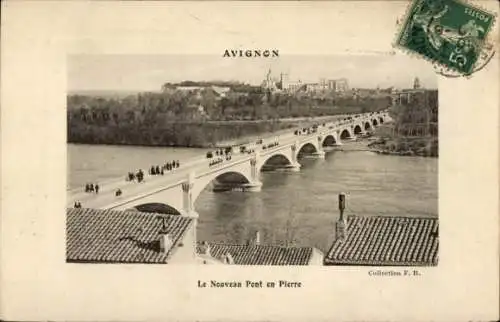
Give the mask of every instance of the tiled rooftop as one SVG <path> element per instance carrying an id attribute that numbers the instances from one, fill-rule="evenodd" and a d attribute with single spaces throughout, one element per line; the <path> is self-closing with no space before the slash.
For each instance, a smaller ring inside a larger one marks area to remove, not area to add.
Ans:
<path id="1" fill-rule="evenodd" d="M 435 266 L 438 262 L 438 236 L 439 224 L 437 218 L 393 217 L 382 216 L 372 217 L 348 216 L 347 221 L 347 231 L 345 240 L 336 239 L 324 259 L 324 265 L 380 265 L 403 266 Z"/>
<path id="2" fill-rule="evenodd" d="M 270 245 L 253 245 L 231 244 L 226 244 L 214 242 L 208 242 L 210 249 L 210 253 L 213 258 L 220 259 L 229 253 L 232 257 L 235 265 L 308 265 L 313 254 L 313 247 L 286 247 Z M 197 251 L 198 254 L 202 253 L 200 244 L 198 244 Z"/>
<path id="3" fill-rule="evenodd" d="M 78 208 L 80 209 L 67 209 L 66 236 L 66 257 L 68 262 L 91 262 L 114 263 L 166 263 L 194 219 L 175 215 L 166 215 L 137 212 Z M 172 246 L 164 252 L 160 252 L 158 235 L 165 224 L 165 231 L 171 236 Z"/>

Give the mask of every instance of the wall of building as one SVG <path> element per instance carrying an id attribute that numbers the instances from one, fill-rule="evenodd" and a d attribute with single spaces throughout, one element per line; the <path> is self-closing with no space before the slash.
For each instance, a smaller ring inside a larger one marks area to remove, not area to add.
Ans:
<path id="1" fill-rule="evenodd" d="M 336 85 L 335 90 L 337 92 L 343 92 L 348 90 L 349 88 L 349 87 L 348 83 L 346 79 L 340 79 L 336 81 Z"/>
<path id="2" fill-rule="evenodd" d="M 184 238 L 180 244 L 181 246 L 177 246 L 167 264 L 196 264 L 196 237 L 195 226 L 193 223 L 185 233 Z"/>
<path id="3" fill-rule="evenodd" d="M 263 81 L 261 86 L 266 89 L 273 91 L 280 89 L 281 90 L 292 93 L 296 92 L 304 86 L 307 92 L 312 93 L 323 91 L 327 91 L 342 92 L 349 90 L 348 82 L 346 78 L 334 79 L 329 79 L 321 78 L 318 83 L 311 83 L 307 84 L 300 81 L 290 81 L 289 74 L 282 73 L 277 77 L 272 77 L 271 72 L 269 72 L 266 77 Z"/>
<path id="4" fill-rule="evenodd" d="M 323 265 L 324 255 L 321 251 L 315 248 L 313 248 L 313 252 L 311 258 L 309 262 L 309 265 Z"/>
<path id="5" fill-rule="evenodd" d="M 287 87 L 284 89 L 291 92 L 295 92 L 299 90 L 304 84 L 301 82 L 295 82 L 293 83 L 288 83 Z"/>

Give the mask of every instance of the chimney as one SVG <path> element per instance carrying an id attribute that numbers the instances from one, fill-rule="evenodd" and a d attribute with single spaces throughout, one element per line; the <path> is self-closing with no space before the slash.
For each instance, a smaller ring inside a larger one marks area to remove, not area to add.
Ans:
<path id="1" fill-rule="evenodd" d="M 161 222 L 160 224 L 161 226 L 158 232 L 158 239 L 159 251 L 163 253 L 168 253 L 173 244 L 172 237 L 169 233 L 167 227 L 168 229 L 168 225 L 167 218 L 163 216 L 157 216 L 157 219 Z"/>
<path id="2" fill-rule="evenodd" d="M 161 223 L 161 225 L 160 234 L 164 234 L 168 233 L 167 226 L 168 226 L 167 222 L 167 218 L 163 217 L 160 217 Z"/>
<path id="3" fill-rule="evenodd" d="M 255 234 L 254 244 L 257 245 L 261 244 L 260 243 L 260 233 L 258 230 Z"/>
<path id="4" fill-rule="evenodd" d="M 201 248 L 200 254 L 202 255 L 211 256 L 210 249 L 210 247 L 207 241 L 203 241 L 203 242 L 200 248 Z"/>
<path id="5" fill-rule="evenodd" d="M 234 260 L 230 253 L 226 253 L 226 254 L 223 259 L 224 264 L 226 264 L 230 265 L 234 264 Z"/>
<path id="6" fill-rule="evenodd" d="M 343 215 L 345 208 L 345 194 L 341 193 L 338 197 L 339 202 L 340 220 L 344 220 Z"/>
<path id="7" fill-rule="evenodd" d="M 168 252 L 171 248 L 173 244 L 170 234 L 166 233 L 160 233 L 159 238 L 159 244 L 160 252 L 164 253 L 168 253 Z"/>
<path id="8" fill-rule="evenodd" d="M 336 223 L 336 239 L 345 239 L 346 235 L 346 222 L 344 218 L 345 202 L 345 194 L 341 193 L 340 195 L 339 193 L 339 205 L 340 217 L 338 221 Z"/>

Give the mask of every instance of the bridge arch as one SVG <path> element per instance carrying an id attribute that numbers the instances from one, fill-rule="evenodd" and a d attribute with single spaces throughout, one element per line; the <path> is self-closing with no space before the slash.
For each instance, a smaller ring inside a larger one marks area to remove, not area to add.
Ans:
<path id="1" fill-rule="evenodd" d="M 181 213 L 176 209 L 175 208 L 164 203 L 154 202 L 149 203 L 141 204 L 127 210 L 133 211 L 137 211 L 151 213 L 157 213 L 175 215 L 181 215 Z"/>
<path id="2" fill-rule="evenodd" d="M 250 174 L 238 169 L 234 169 L 228 170 L 222 169 L 221 171 L 215 172 L 209 175 L 197 179 L 192 191 L 192 199 L 193 203 L 195 202 L 203 190 L 204 190 L 208 187 L 215 189 L 230 189 L 234 187 L 239 186 L 243 184 L 251 183 L 252 181 Z"/>
<path id="3" fill-rule="evenodd" d="M 232 185 L 240 185 L 244 186 L 252 180 L 251 167 L 245 162 L 243 162 L 229 169 L 221 168 L 201 173 L 192 180 L 189 179 L 140 197 L 127 200 L 122 203 L 112 207 L 110 209 L 151 212 L 174 214 L 188 214 L 194 210 L 194 204 L 203 190 L 212 183 L 228 187 Z"/>
<path id="4" fill-rule="evenodd" d="M 384 118 L 382 117 L 379 118 L 379 123 L 382 124 L 384 123 Z"/>
<path id="5" fill-rule="evenodd" d="M 116 200 L 108 209 L 131 211 L 151 212 L 169 214 L 183 214 L 184 206 L 182 184 L 175 184 L 167 188 L 160 189 L 156 191 L 139 196 L 129 196 L 125 189 L 123 196 L 116 197 Z"/>
<path id="6" fill-rule="evenodd" d="M 353 135 L 349 129 L 345 128 L 346 129 L 341 130 L 340 135 L 340 139 L 342 140 L 346 139 L 350 139 L 353 138 Z"/>
<path id="7" fill-rule="evenodd" d="M 362 129 L 360 125 L 358 124 L 359 125 L 355 125 L 353 129 L 355 136 L 356 134 L 360 134 L 362 133 Z"/>
<path id="8" fill-rule="evenodd" d="M 271 170 L 277 167 L 285 165 L 292 165 L 293 161 L 291 160 L 290 156 L 283 153 L 275 153 L 277 154 L 272 154 L 267 156 L 261 160 L 261 164 L 258 169 L 259 173 L 260 171 Z"/>
<path id="9" fill-rule="evenodd" d="M 220 174 L 212 180 L 221 183 L 249 183 L 250 181 L 244 174 L 234 171 L 228 171 Z"/>
<path id="10" fill-rule="evenodd" d="M 378 126 L 378 122 L 376 118 L 372 120 L 372 123 L 374 127 L 377 126 Z"/>
<path id="11" fill-rule="evenodd" d="M 372 126 L 370 122 L 365 122 L 364 127 L 365 131 L 371 130 L 372 128 Z"/>
<path id="12" fill-rule="evenodd" d="M 337 141 L 336 135 L 330 134 L 326 136 L 325 136 L 324 140 L 323 138 L 322 146 L 332 146 L 338 144 L 338 139 Z"/>
<path id="13" fill-rule="evenodd" d="M 299 147 L 297 152 L 297 156 L 305 154 L 310 154 L 318 152 L 318 150 L 319 150 L 317 146 L 311 142 L 305 142 L 304 144 Z"/>

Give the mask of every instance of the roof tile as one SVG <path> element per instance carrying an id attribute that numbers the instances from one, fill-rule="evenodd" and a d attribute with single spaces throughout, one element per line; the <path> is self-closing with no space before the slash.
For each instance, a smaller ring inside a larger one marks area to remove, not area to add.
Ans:
<path id="1" fill-rule="evenodd" d="M 438 240 L 439 224 L 437 218 L 409 217 L 396 217 L 378 216 L 372 217 L 348 216 L 346 226 L 347 230 L 345 239 L 336 239 L 324 259 L 324 265 L 379 265 L 410 266 L 414 265 L 423 266 L 437 266 L 439 245 Z"/>
<path id="2" fill-rule="evenodd" d="M 95 262 L 118 263 L 166 263 L 192 223 L 192 218 L 175 215 L 168 215 L 137 212 L 81 208 L 79 209 L 71 208 L 67 210 L 66 235 L 66 256 L 68 262 Z M 161 220 L 162 217 L 167 227 L 166 232 L 170 234 L 174 245 L 165 253 L 159 251 L 157 244 L 159 233 L 162 227 Z"/>
<path id="3" fill-rule="evenodd" d="M 214 242 L 208 242 L 211 256 L 215 258 L 220 258 L 230 253 L 236 265 L 307 265 L 310 263 L 313 253 L 313 247 L 287 247 L 271 245 L 253 245 L 231 244 L 226 244 Z M 197 252 L 201 254 L 201 243 L 198 244 Z"/>

